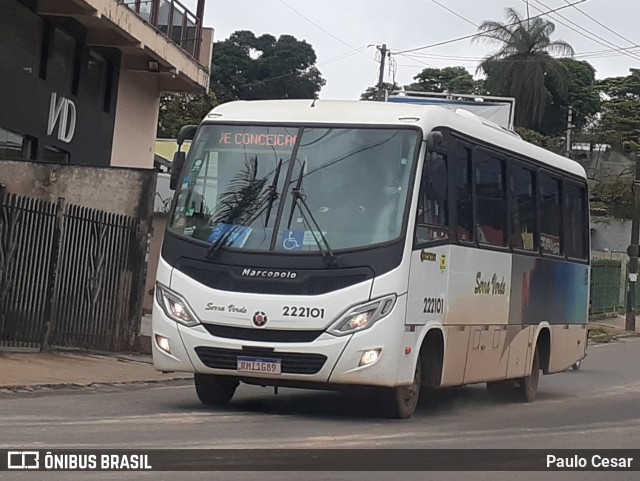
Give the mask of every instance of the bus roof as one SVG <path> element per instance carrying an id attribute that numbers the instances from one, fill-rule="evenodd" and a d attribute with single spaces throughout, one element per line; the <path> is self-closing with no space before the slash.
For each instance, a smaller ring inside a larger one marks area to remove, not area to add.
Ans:
<path id="1" fill-rule="evenodd" d="M 205 118 L 203 123 L 234 122 L 325 124 L 369 126 L 382 125 L 396 125 L 400 126 L 417 125 L 425 132 L 437 127 L 446 127 L 487 143 L 540 162 L 580 177 L 587 178 L 582 166 L 576 162 L 524 141 L 518 135 L 463 109 L 451 110 L 438 106 L 366 101 L 310 100 L 281 100 L 235 101 L 222 104 L 214 108 Z"/>

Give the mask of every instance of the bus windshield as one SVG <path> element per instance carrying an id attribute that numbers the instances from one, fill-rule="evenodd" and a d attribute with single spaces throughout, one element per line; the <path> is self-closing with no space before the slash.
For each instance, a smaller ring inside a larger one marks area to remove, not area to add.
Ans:
<path id="1" fill-rule="evenodd" d="M 391 241 L 400 237 L 416 150 L 420 137 L 418 130 L 397 128 L 347 128 L 217 125 L 203 125 L 192 145 L 170 223 L 170 229 L 178 234 L 210 243 L 239 249 L 314 252 L 322 251 L 321 238 L 325 238 L 333 251 L 358 248 Z"/>

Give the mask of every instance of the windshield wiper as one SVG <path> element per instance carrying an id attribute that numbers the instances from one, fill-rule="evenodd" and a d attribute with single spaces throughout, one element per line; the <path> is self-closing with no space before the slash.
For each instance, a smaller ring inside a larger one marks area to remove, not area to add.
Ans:
<path id="1" fill-rule="evenodd" d="M 269 188 L 269 199 L 267 208 L 267 212 L 265 221 L 265 225 L 268 224 L 272 208 L 274 201 L 278 198 L 277 187 L 278 182 L 281 169 L 283 163 L 282 158 L 279 161 L 275 171 L 273 180 Z"/>
<path id="2" fill-rule="evenodd" d="M 326 262 L 328 266 L 333 267 L 337 266 L 337 258 L 330 246 L 323 232 L 312 213 L 306 201 L 306 196 L 302 191 L 302 183 L 306 162 L 303 162 L 296 184 L 291 191 L 292 198 L 293 198 L 287 224 L 287 230 L 291 231 L 291 226 L 296 206 L 298 208 L 305 224 L 309 227 L 312 235 L 322 256 Z M 317 229 L 322 241 L 317 237 L 314 228 Z M 309 223 L 309 218 L 313 224 Z"/>
<path id="3" fill-rule="evenodd" d="M 274 177 L 271 184 L 259 202 L 256 212 L 248 218 L 238 224 L 235 224 L 220 236 L 216 240 L 209 249 L 206 257 L 212 258 L 218 251 L 221 247 L 226 246 L 229 240 L 241 228 L 251 224 L 257 219 L 266 211 L 267 213 L 265 221 L 265 226 L 268 222 L 274 201 L 280 196 L 277 192 L 277 185 L 282 165 L 282 159 L 280 159 L 274 173 Z"/>

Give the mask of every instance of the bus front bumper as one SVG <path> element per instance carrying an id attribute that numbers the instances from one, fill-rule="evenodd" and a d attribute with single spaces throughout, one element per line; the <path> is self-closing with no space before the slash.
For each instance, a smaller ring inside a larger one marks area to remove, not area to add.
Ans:
<path id="1" fill-rule="evenodd" d="M 287 342 L 269 343 L 218 337 L 212 335 L 201 325 L 190 327 L 183 326 L 168 318 L 155 302 L 152 321 L 153 329 L 152 349 L 155 368 L 160 371 L 171 372 L 190 372 L 228 376 L 245 379 L 252 383 L 268 385 L 306 384 L 322 386 L 328 384 L 383 386 L 391 387 L 408 382 L 412 377 L 412 360 L 404 351 L 402 331 L 404 327 L 404 303 L 398 302 L 392 313 L 366 330 L 346 336 L 335 336 L 325 332 L 312 342 Z M 281 362 L 281 374 L 272 374 L 238 371 L 237 356 L 256 359 L 275 359 Z"/>

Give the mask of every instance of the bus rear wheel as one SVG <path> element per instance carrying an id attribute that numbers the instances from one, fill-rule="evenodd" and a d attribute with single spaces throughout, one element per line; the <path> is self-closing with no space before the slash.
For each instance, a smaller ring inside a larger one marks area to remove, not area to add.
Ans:
<path id="1" fill-rule="evenodd" d="M 416 364 L 413 382 L 405 386 L 400 386 L 386 390 L 381 393 L 383 408 L 386 415 L 391 418 L 400 419 L 408 419 L 413 415 L 417 407 L 421 388 L 422 370 L 422 364 L 420 356 Z"/>
<path id="2" fill-rule="evenodd" d="M 517 395 L 519 400 L 523 402 L 531 402 L 535 399 L 537 392 L 540 370 L 539 348 L 536 346 L 533 359 L 531 373 L 518 381 Z"/>
<path id="3" fill-rule="evenodd" d="M 237 379 L 214 375 L 200 374 L 196 373 L 194 376 L 194 382 L 197 395 L 202 404 L 206 406 L 225 406 L 229 403 L 233 396 L 239 383 Z"/>

